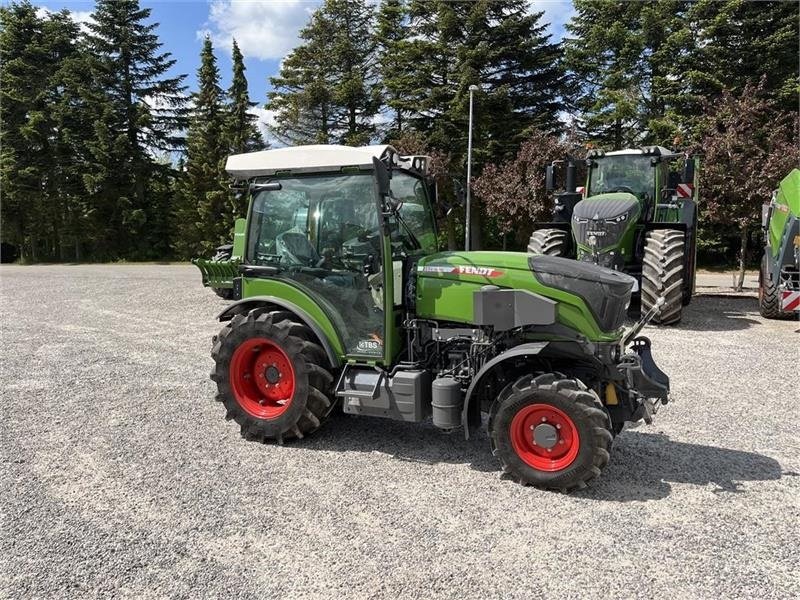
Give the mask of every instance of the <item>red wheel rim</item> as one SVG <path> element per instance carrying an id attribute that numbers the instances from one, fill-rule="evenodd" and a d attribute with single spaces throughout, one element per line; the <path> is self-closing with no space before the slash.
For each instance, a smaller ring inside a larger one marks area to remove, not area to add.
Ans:
<path id="1" fill-rule="evenodd" d="M 549 404 L 532 404 L 521 408 L 514 417 L 510 426 L 510 437 L 513 449 L 526 464 L 537 470 L 551 472 L 562 470 L 572 464 L 576 458 L 580 447 L 580 441 L 577 429 L 571 418 L 561 410 Z M 546 443 L 537 443 L 535 437 L 539 426 L 539 438 L 547 437 Z"/>
<path id="2" fill-rule="evenodd" d="M 264 338 L 250 338 L 238 346 L 234 352 L 229 369 L 230 380 L 233 394 L 237 402 L 246 412 L 255 417 L 266 420 L 277 418 L 290 406 L 295 388 L 295 374 L 290 359 L 282 348 L 271 340 Z"/>

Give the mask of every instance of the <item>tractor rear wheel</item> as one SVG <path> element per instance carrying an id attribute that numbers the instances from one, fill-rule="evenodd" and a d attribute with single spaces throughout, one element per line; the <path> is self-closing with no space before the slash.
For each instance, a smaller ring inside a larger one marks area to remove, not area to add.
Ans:
<path id="1" fill-rule="evenodd" d="M 608 416 L 597 394 L 577 380 L 550 373 L 537 376 L 525 376 L 505 388 L 490 410 L 489 432 L 493 456 L 497 456 L 504 471 L 520 483 L 564 491 L 586 487 L 587 482 L 599 475 L 609 459 L 609 452 L 613 440 Z"/>
<path id="2" fill-rule="evenodd" d="M 641 291 L 641 309 L 643 313 L 648 312 L 660 297 L 665 297 L 665 302 L 660 311 L 653 319 L 654 324 L 670 325 L 678 323 L 682 316 L 684 293 L 684 284 L 691 285 L 684 281 L 685 267 L 684 232 L 676 230 L 665 229 L 646 232 L 642 270 Z"/>
<path id="3" fill-rule="evenodd" d="M 758 292 L 759 302 L 759 309 L 761 316 L 770 319 L 782 319 L 786 318 L 790 315 L 782 310 L 781 299 L 781 295 L 776 282 L 772 281 L 767 272 L 767 258 L 766 253 L 762 258 L 759 275 L 759 288 Z"/>
<path id="4" fill-rule="evenodd" d="M 568 232 L 560 229 L 542 229 L 533 232 L 530 238 L 527 250 L 531 254 L 540 254 L 556 256 L 565 256 L 567 252 L 567 238 Z"/>
<path id="5" fill-rule="evenodd" d="M 334 407 L 330 397 L 333 378 L 327 367 L 327 357 L 322 347 L 315 342 L 313 334 L 305 325 L 294 320 L 292 314 L 285 311 L 274 311 L 261 307 L 233 317 L 214 340 L 212 356 L 216 364 L 210 378 L 217 383 L 218 392 L 217 399 L 226 407 L 226 417 L 237 422 L 244 437 L 264 442 L 273 440 L 280 443 L 293 438 L 302 438 L 318 429 Z"/>

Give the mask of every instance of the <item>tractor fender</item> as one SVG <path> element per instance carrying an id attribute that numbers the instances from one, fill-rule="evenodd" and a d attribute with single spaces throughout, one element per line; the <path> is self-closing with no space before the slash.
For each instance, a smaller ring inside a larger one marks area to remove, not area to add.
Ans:
<path id="1" fill-rule="evenodd" d="M 466 439 L 469 439 L 469 409 L 471 400 L 478 395 L 475 392 L 484 377 L 500 364 L 508 360 L 522 356 L 529 356 L 538 355 L 547 346 L 549 342 L 522 343 L 496 356 L 487 362 L 478 372 L 472 380 L 466 392 L 461 417 Z"/>
<path id="2" fill-rule="evenodd" d="M 332 367 L 337 368 L 341 366 L 341 361 L 331 345 L 327 336 L 317 322 L 305 311 L 295 304 L 286 300 L 272 296 L 253 296 L 233 302 L 217 316 L 218 320 L 223 322 L 231 319 L 234 315 L 247 312 L 259 306 L 272 305 L 282 308 L 295 314 L 299 320 L 315 334 L 326 353 Z"/>

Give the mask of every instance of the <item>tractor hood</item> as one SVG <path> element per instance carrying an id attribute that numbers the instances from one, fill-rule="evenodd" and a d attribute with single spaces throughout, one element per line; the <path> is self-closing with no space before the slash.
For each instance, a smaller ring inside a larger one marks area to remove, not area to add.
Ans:
<path id="1" fill-rule="evenodd" d="M 621 215 L 630 215 L 634 212 L 638 212 L 639 202 L 635 195 L 625 192 L 613 192 L 596 195 L 589 197 L 577 203 L 574 210 L 573 215 L 585 219 L 610 219 L 618 217 Z"/>
<path id="2" fill-rule="evenodd" d="M 598 259 L 599 264 L 613 268 L 621 269 L 624 262 L 622 248 L 626 233 L 630 232 L 640 216 L 641 204 L 633 194 L 622 192 L 613 192 L 590 197 L 577 203 L 573 211 L 572 226 L 574 236 L 579 248 L 579 255 L 591 255 L 595 251 L 599 254 Z"/>
<path id="3" fill-rule="evenodd" d="M 617 331 L 622 324 L 635 280 L 622 273 L 590 264 L 553 256 L 530 256 L 524 253 L 507 252 L 475 251 L 438 253 L 421 259 L 417 266 L 417 313 L 423 317 L 471 323 L 473 318 L 473 305 L 472 294 L 487 285 L 528 291 L 558 301 L 558 320 L 598 341 Z"/>

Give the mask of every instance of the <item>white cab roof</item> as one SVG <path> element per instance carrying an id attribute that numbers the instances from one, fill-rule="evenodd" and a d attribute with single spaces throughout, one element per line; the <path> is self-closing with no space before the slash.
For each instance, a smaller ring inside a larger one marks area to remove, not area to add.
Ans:
<path id="1" fill-rule="evenodd" d="M 391 145 L 379 145 L 356 147 L 337 145 L 304 145 L 229 156 L 226 163 L 226 171 L 237 180 L 245 180 L 260 176 L 269 176 L 281 171 L 291 171 L 295 173 L 325 172 L 338 171 L 344 167 L 372 168 L 372 157 L 382 158 L 388 154 L 397 153 Z"/>
<path id="2" fill-rule="evenodd" d="M 632 148 L 614 151 L 605 152 L 604 156 L 629 155 L 640 155 L 645 154 L 643 150 L 639 148 Z M 659 150 L 661 155 L 672 155 L 674 151 L 672 151 L 667 148 L 659 146 L 655 146 Z"/>

